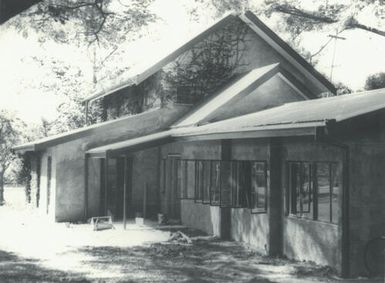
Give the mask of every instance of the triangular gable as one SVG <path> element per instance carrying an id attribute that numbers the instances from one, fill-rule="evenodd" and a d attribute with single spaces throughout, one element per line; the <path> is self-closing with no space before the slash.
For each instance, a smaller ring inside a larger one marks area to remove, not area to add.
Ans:
<path id="1" fill-rule="evenodd" d="M 84 100 L 86 101 L 90 101 L 113 93 L 126 87 L 139 84 L 160 70 L 165 66 L 176 59 L 194 45 L 202 40 L 211 33 L 221 28 L 236 18 L 240 19 L 246 24 L 272 48 L 294 66 L 308 79 L 315 83 L 321 89 L 328 90 L 335 93 L 335 89 L 333 85 L 287 44 L 277 35 L 264 24 L 251 12 L 246 12 L 245 14 L 240 16 L 232 14 L 226 16 L 198 35 L 156 63 L 146 68 L 139 70 L 129 78 L 119 83 L 95 93 Z"/>
<path id="2" fill-rule="evenodd" d="M 196 108 L 189 114 L 172 126 L 175 127 L 184 127 L 194 125 L 198 125 L 242 115 L 277 106 L 288 102 L 309 99 L 308 91 L 297 82 L 296 83 L 278 63 L 252 70 L 233 83 L 222 91 L 213 96 Z M 273 101 L 277 92 L 270 89 L 265 90 L 263 85 L 270 84 L 276 84 L 279 79 L 287 88 L 278 90 L 280 96 L 288 96 L 282 101 Z M 249 103 L 256 98 L 250 96 L 263 96 L 266 100 L 262 103 Z M 290 97 L 289 92 L 295 93 L 295 97 Z M 242 100 L 248 100 L 246 104 L 242 105 Z"/>

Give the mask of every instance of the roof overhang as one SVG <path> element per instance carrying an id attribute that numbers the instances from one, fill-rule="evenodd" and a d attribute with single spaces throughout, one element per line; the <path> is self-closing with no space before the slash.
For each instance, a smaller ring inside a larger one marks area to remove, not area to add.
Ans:
<path id="1" fill-rule="evenodd" d="M 229 139 L 269 138 L 278 137 L 309 136 L 315 136 L 319 132 L 319 128 L 326 125 L 324 121 L 318 122 L 287 125 L 272 125 L 239 130 L 219 131 L 214 130 L 205 132 L 200 129 L 205 127 L 190 127 L 182 129 L 173 129 L 128 140 L 121 142 L 114 143 L 90 149 L 85 153 L 92 158 L 106 158 L 106 156 L 115 156 L 126 155 L 133 152 L 154 147 L 173 142 L 184 141 L 214 140 Z"/>
<path id="2" fill-rule="evenodd" d="M 120 142 L 110 144 L 90 149 L 86 152 L 90 157 L 95 158 L 105 158 L 106 155 L 113 156 L 126 154 L 129 152 L 136 151 L 157 146 L 164 144 L 169 143 L 173 141 L 172 133 L 171 129 L 167 131 L 159 132 L 154 134 L 146 135 L 141 137 L 135 138 Z"/>
<path id="3" fill-rule="evenodd" d="M 174 137 L 179 140 L 209 140 L 232 139 L 266 138 L 300 136 L 312 136 L 317 135 L 320 127 L 324 127 L 327 123 L 324 121 L 317 121 L 319 122 L 301 123 L 282 124 L 274 125 L 270 125 L 227 130 L 205 129 L 205 125 L 189 131 L 188 129 L 178 130 L 174 133 Z"/>

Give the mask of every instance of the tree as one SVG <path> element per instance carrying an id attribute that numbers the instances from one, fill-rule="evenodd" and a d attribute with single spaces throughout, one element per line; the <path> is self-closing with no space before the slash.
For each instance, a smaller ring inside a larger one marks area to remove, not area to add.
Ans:
<path id="1" fill-rule="evenodd" d="M 12 151 L 12 147 L 19 142 L 22 136 L 20 129 L 26 125 L 23 122 L 10 113 L 4 110 L 0 110 L 0 205 L 4 204 L 4 179 L 5 173 L 11 164 L 17 157 Z"/>
<path id="2" fill-rule="evenodd" d="M 364 30 L 370 33 L 385 37 L 385 32 L 382 28 L 385 24 L 385 6 L 383 0 L 374 1 L 372 0 L 354 0 L 345 2 L 331 0 L 327 1 L 279 0 L 263 0 L 259 1 L 249 0 L 235 1 L 237 0 L 194 0 L 205 9 L 209 6 L 216 8 L 217 16 L 223 15 L 226 12 L 231 11 L 240 12 L 246 10 L 251 10 L 258 15 L 272 19 L 276 15 L 280 15 L 279 19 L 274 18 L 277 22 L 275 27 L 280 34 L 289 34 L 289 43 L 308 60 L 314 63 L 315 56 L 319 55 L 322 50 L 332 42 L 333 38 L 329 38 L 318 50 L 311 54 L 300 49 L 301 34 L 305 32 L 311 32 L 325 30 L 335 33 L 338 35 L 347 30 L 357 29 Z M 362 15 L 366 14 L 374 15 L 369 24 L 364 23 Z M 307 8 L 310 1 L 313 4 L 311 9 Z M 195 9 L 191 12 L 196 13 L 203 12 Z"/>
<path id="3" fill-rule="evenodd" d="M 108 45 L 126 40 L 129 33 L 132 35 L 139 28 L 147 24 L 155 19 L 155 15 L 150 11 L 149 6 L 154 0 L 120 0 L 116 1 L 110 0 L 43 0 L 30 9 L 22 13 L 22 17 L 18 17 L 12 21 L 14 26 L 18 27 L 21 31 L 26 32 L 26 24 L 50 38 L 62 43 L 77 42 L 81 44 L 86 41 L 90 44 L 95 43 Z"/>
<path id="4" fill-rule="evenodd" d="M 368 78 L 366 80 L 365 86 L 365 90 L 372 90 L 376 89 L 385 88 L 385 72 L 381 72 L 368 76 Z"/>

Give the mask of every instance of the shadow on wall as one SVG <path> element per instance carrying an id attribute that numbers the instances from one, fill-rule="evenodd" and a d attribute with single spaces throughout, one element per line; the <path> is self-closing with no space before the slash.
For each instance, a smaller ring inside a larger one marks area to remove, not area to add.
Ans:
<path id="1" fill-rule="evenodd" d="M 340 272 L 341 267 L 340 248 L 338 232 L 338 226 L 330 224 L 318 222 L 309 221 L 301 219 L 295 219 L 287 218 L 284 222 L 284 253 L 287 257 L 298 260 L 313 261 L 318 264 L 330 266 Z"/>
<path id="2" fill-rule="evenodd" d="M 84 274 L 60 271 L 60 270 L 51 269 L 43 267 L 38 260 L 33 260 L 20 257 L 12 253 L 0 250 L 0 282 L 92 282 L 85 279 Z"/>
<path id="3" fill-rule="evenodd" d="M 251 214 L 250 209 L 244 209 L 240 208 L 238 209 L 232 209 L 232 229 L 231 233 L 234 240 L 244 242 L 251 245 L 257 249 L 260 253 L 264 254 L 268 254 L 268 241 L 269 231 L 268 214 Z"/>

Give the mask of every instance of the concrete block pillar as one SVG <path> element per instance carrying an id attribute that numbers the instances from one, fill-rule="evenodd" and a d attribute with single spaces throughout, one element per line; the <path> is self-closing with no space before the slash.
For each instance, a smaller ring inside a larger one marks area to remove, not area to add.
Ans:
<path id="1" fill-rule="evenodd" d="M 269 167 L 268 184 L 269 188 L 268 201 L 269 233 L 269 241 L 268 254 L 272 256 L 281 256 L 283 249 L 283 228 L 282 230 L 283 222 L 283 185 L 282 181 L 283 177 L 283 152 L 281 142 L 281 140 L 277 138 L 272 138 L 269 143 L 268 159 Z"/>
<path id="2" fill-rule="evenodd" d="M 231 238 L 231 208 L 229 207 L 220 207 L 220 238 L 224 240 L 230 240 Z M 222 140 L 221 143 L 221 160 L 231 160 L 231 154 L 232 156 L 231 147 L 231 140 Z"/>

